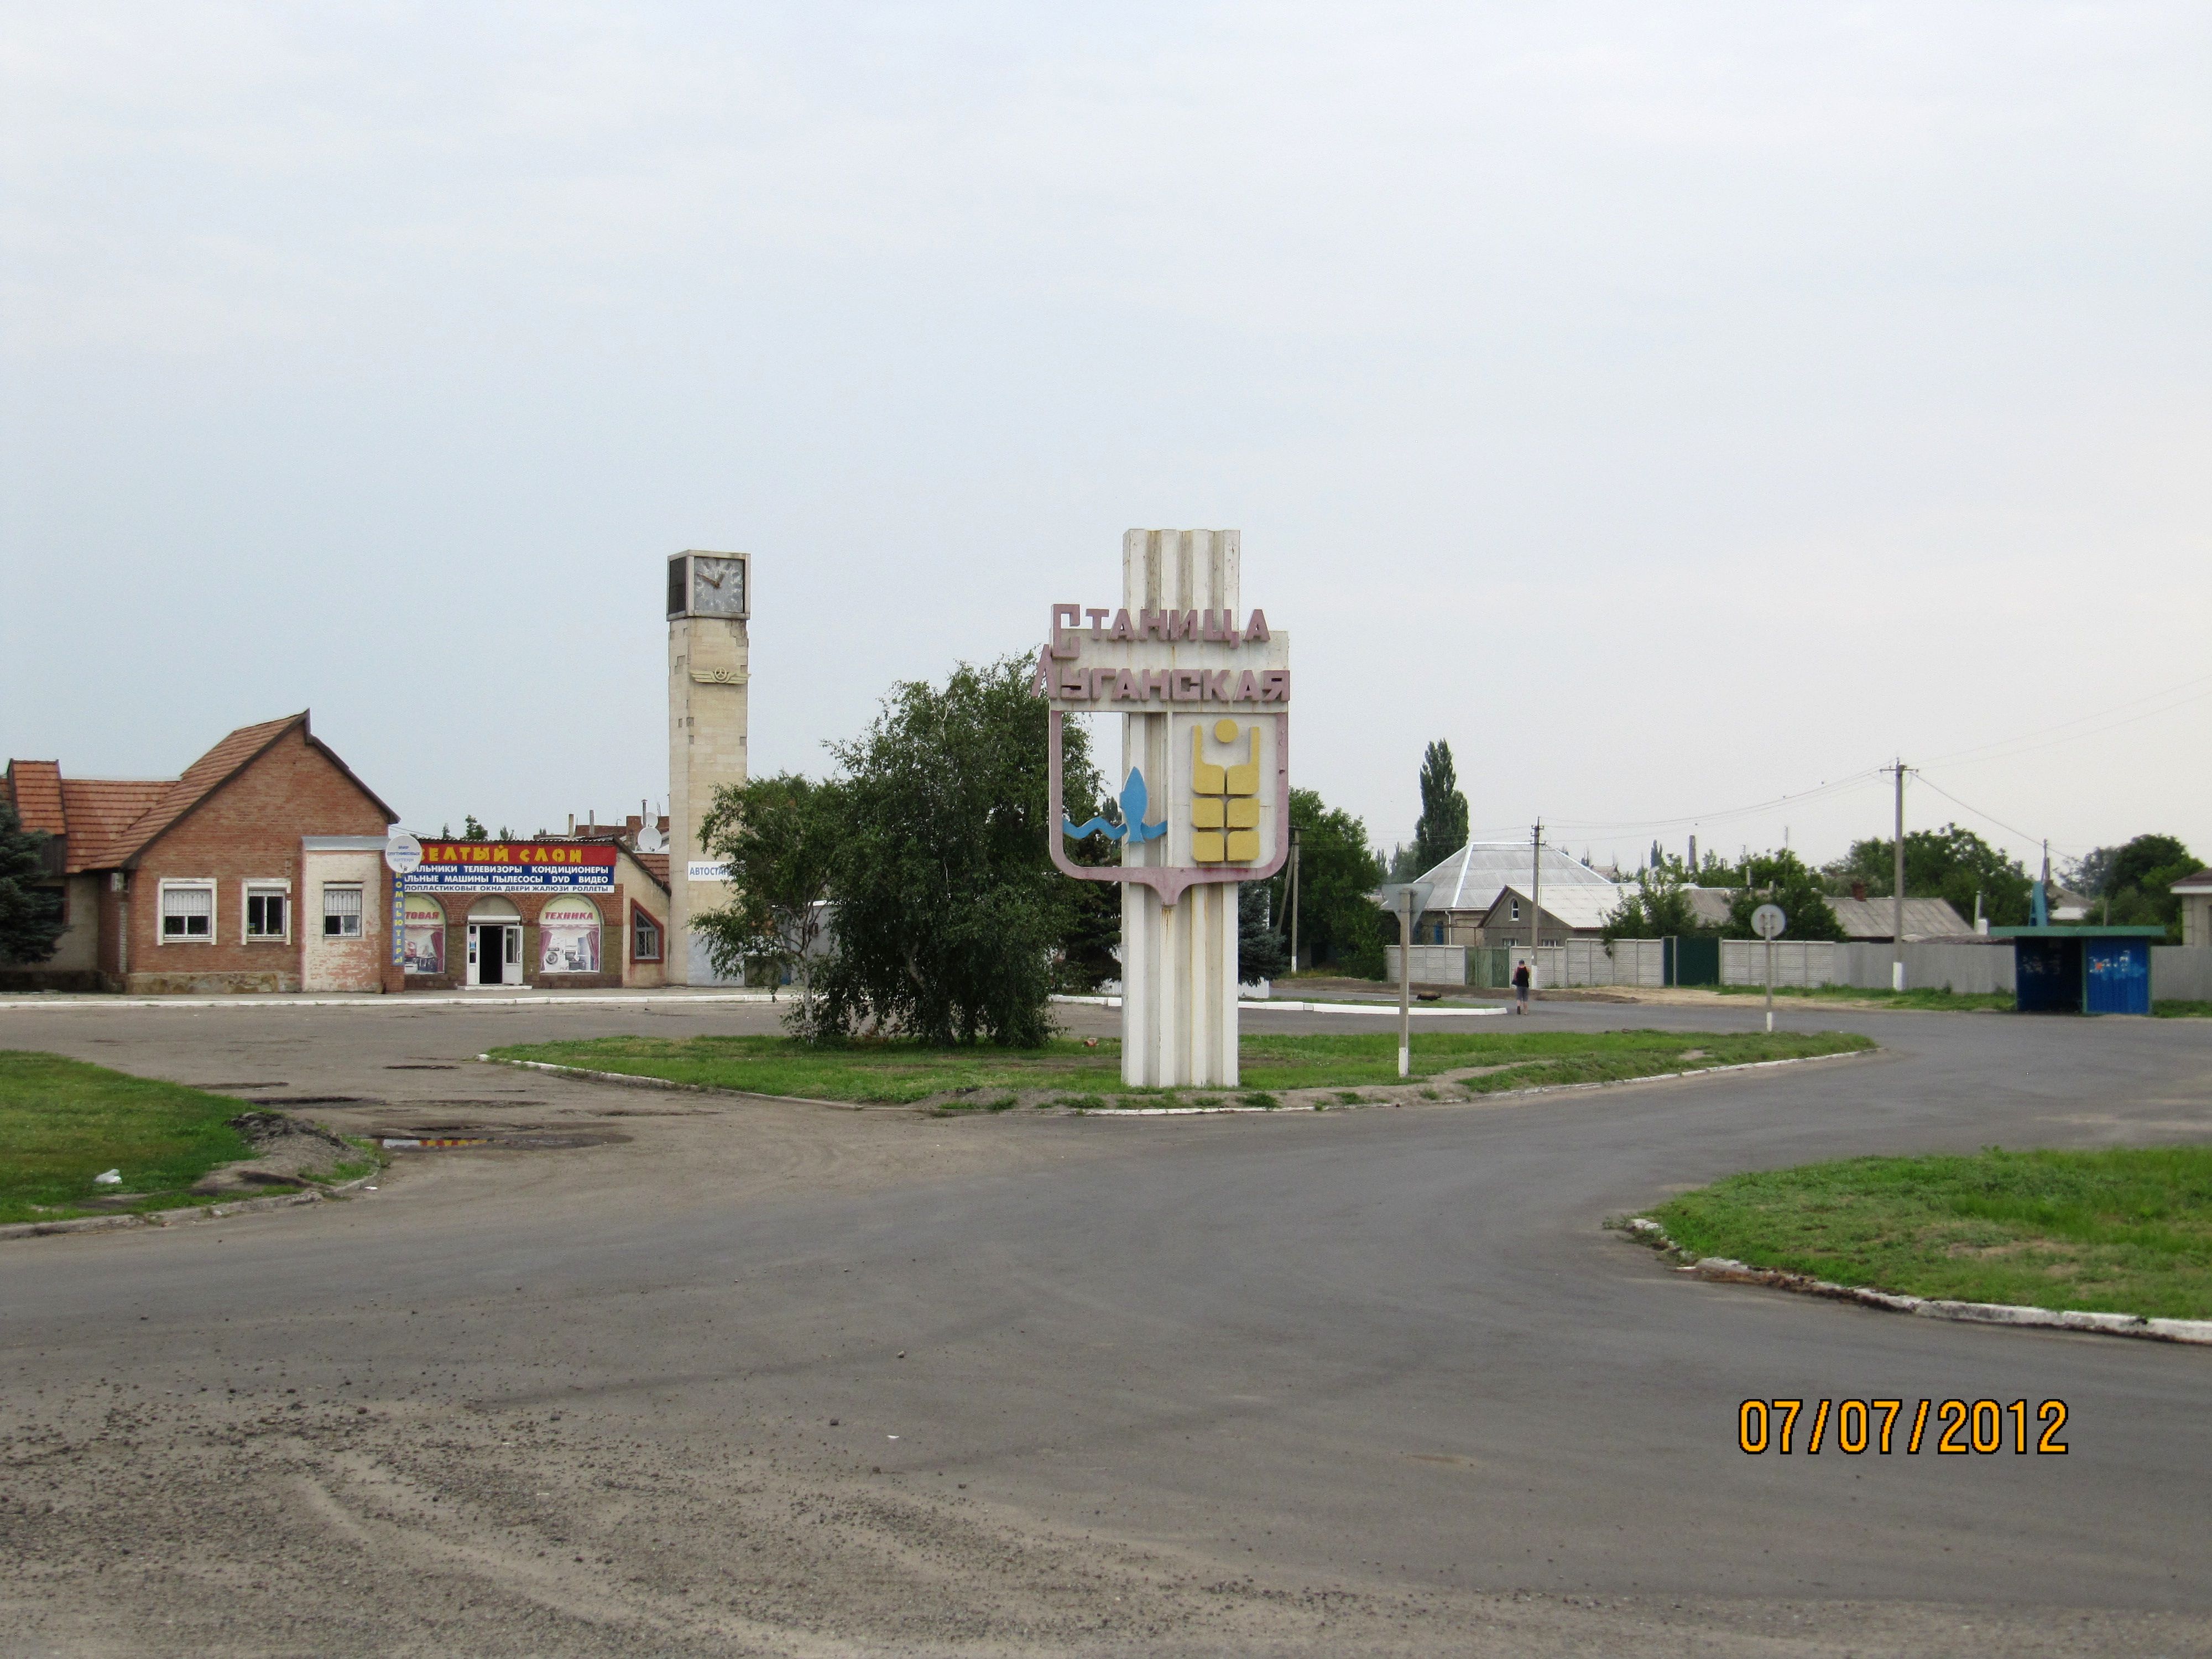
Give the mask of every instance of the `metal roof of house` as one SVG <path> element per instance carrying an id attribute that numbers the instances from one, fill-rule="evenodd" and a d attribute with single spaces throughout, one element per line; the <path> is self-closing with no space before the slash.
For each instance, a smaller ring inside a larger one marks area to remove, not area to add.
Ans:
<path id="1" fill-rule="evenodd" d="M 1508 884 L 1516 883 L 1524 893 L 1532 878 L 1531 849 L 1526 842 L 1471 843 L 1416 879 L 1432 887 L 1429 908 L 1431 911 L 1486 912 Z M 1566 854 L 1548 847 L 1543 848 L 1540 867 L 1545 911 L 1565 921 L 1566 915 L 1552 903 L 1555 891 L 1577 889 L 1602 893 L 1607 910 L 1619 902 L 1616 884 Z"/>
<path id="2" fill-rule="evenodd" d="M 1543 915 L 1571 929 L 1600 929 L 1620 902 L 1620 890 L 1610 883 L 1601 888 L 1583 884 L 1564 885 L 1556 889 L 1547 878 L 1541 893 L 1540 908 Z M 1505 884 L 1491 908 L 1495 910 L 1497 902 L 1513 896 L 1527 901 L 1526 883 Z"/>
<path id="3" fill-rule="evenodd" d="M 2212 891 L 2212 868 L 2205 868 L 2184 878 L 2172 884 L 2170 890 L 2177 894 Z"/>
<path id="4" fill-rule="evenodd" d="M 1895 918 L 1891 897 L 1862 899 L 1833 896 L 1828 900 L 1848 940 L 1887 940 L 1893 938 Z M 1945 899 L 1907 897 L 1904 902 L 1904 934 L 1906 940 L 1973 935 L 1972 925 Z"/>

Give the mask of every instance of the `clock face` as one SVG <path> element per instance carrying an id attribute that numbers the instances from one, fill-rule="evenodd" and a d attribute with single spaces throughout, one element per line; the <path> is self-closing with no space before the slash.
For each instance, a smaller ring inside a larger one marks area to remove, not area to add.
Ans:
<path id="1" fill-rule="evenodd" d="M 740 560 L 696 556 L 691 562 L 692 577 L 691 611 L 700 614 L 742 616 L 746 611 L 744 562 Z"/>

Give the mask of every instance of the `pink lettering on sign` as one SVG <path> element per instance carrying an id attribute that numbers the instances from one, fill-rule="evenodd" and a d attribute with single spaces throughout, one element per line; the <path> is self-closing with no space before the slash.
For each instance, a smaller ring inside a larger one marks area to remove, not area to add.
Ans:
<path id="1" fill-rule="evenodd" d="M 1051 654 L 1054 659 L 1066 659 L 1076 658 L 1080 653 L 1080 645 L 1072 631 L 1080 625 L 1081 608 L 1074 604 L 1055 604 L 1052 608 Z"/>
<path id="2" fill-rule="evenodd" d="M 1141 671 L 1142 697 L 1148 702 L 1156 693 L 1161 701 L 1171 701 L 1171 670 Z"/>
<path id="3" fill-rule="evenodd" d="M 1263 611 L 1255 608 L 1251 613 L 1244 635 L 1247 643 L 1268 642 L 1272 638 Z"/>
<path id="4" fill-rule="evenodd" d="M 1167 640 L 1198 640 L 1200 636 L 1199 612 L 1194 610 L 1180 612 L 1170 611 Z"/>
<path id="5" fill-rule="evenodd" d="M 1291 691 L 1291 675 L 1289 670 L 1270 670 L 1264 672 L 1261 677 L 1261 702 L 1288 702 Z"/>
<path id="6" fill-rule="evenodd" d="M 1103 638 L 1103 624 L 1110 613 L 1107 609 L 1086 608 L 1084 614 L 1090 618 L 1090 631 L 1091 639 L 1096 641 Z"/>
<path id="7" fill-rule="evenodd" d="M 1143 695 L 1136 673 L 1126 669 L 1119 672 L 1116 677 L 1114 695 L 1115 701 L 1142 701 Z M 1126 623 L 1126 611 L 1122 619 Z"/>
<path id="8" fill-rule="evenodd" d="M 1109 638 L 1115 641 L 1133 641 L 1137 636 L 1136 632 L 1131 623 L 1128 611 L 1124 608 L 1116 611 Z"/>
<path id="9" fill-rule="evenodd" d="M 1087 700 L 1089 696 L 1086 676 L 1081 670 L 1071 667 L 1061 667 L 1055 677 L 1057 695 L 1066 700 Z"/>
<path id="10" fill-rule="evenodd" d="M 1203 698 L 1203 676 L 1200 671 L 1188 669 L 1173 670 L 1174 686 L 1173 700 L 1179 702 L 1198 701 Z"/>

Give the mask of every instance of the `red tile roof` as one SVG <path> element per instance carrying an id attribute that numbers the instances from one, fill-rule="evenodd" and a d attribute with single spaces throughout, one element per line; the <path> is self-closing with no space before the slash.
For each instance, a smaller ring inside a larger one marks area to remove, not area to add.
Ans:
<path id="1" fill-rule="evenodd" d="M 58 836 L 67 832 L 58 763 L 51 761 L 10 761 L 6 772 L 8 794 L 22 829 Z"/>
<path id="2" fill-rule="evenodd" d="M 665 853 L 635 853 L 631 855 L 665 890 L 670 887 L 671 854 Z"/>
<path id="3" fill-rule="evenodd" d="M 57 763 L 14 762 L 8 769 L 11 786 L 27 775 L 34 780 L 25 798 L 38 797 L 37 769 L 46 769 L 56 796 L 52 811 L 58 832 L 67 833 L 66 866 L 70 872 L 120 867 L 296 726 L 308 739 L 374 801 L 390 822 L 396 817 L 335 754 L 312 737 L 307 711 L 296 714 L 234 730 L 174 780 L 104 780 L 62 777 Z"/>

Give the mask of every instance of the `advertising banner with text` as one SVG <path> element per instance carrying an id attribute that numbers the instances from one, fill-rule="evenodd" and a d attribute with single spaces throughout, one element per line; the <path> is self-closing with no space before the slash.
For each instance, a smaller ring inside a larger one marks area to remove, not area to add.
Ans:
<path id="1" fill-rule="evenodd" d="M 422 864 L 399 879 L 405 892 L 564 892 L 612 890 L 617 852 L 613 845 L 556 842 L 422 842 Z"/>

